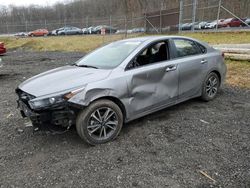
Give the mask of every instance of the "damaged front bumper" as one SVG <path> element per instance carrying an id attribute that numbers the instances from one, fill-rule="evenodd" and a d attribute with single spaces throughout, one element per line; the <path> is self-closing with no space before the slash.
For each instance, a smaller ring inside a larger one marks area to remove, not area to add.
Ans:
<path id="1" fill-rule="evenodd" d="M 69 129 L 73 124 L 75 124 L 77 110 L 75 107 L 71 107 L 67 102 L 63 102 L 63 103 L 56 106 L 47 107 L 43 109 L 35 110 L 31 109 L 31 108 L 28 102 L 29 99 L 23 99 L 21 96 L 17 101 L 22 117 L 26 117 L 30 119 L 33 125 L 36 130 L 40 129 L 41 130 L 46 129 L 46 127 L 51 126 L 49 127 L 55 126 L 60 127 L 65 129 Z"/>

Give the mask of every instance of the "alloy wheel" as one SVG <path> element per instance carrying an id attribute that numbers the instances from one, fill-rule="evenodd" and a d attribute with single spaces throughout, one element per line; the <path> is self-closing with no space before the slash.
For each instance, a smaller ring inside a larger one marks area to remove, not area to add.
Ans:
<path id="1" fill-rule="evenodd" d="M 208 97 L 212 98 L 217 94 L 218 88 L 218 81 L 216 77 L 214 76 L 212 76 L 207 80 L 206 85 L 206 92 L 208 96 Z"/>
<path id="2" fill-rule="evenodd" d="M 96 140 L 105 140 L 111 137 L 115 132 L 117 128 L 118 124 L 118 117 L 115 111 L 108 107 L 103 107 L 96 109 L 90 116 L 89 121 L 88 119 L 87 129 L 89 136 Z"/>

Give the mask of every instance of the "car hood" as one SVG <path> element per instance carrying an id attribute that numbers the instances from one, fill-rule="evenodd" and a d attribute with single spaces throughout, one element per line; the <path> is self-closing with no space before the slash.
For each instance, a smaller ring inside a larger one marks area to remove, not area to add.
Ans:
<path id="1" fill-rule="evenodd" d="M 98 69 L 88 68 L 73 66 L 65 66 L 63 67 L 57 68 L 40 74 L 33 77 L 27 80 L 20 84 L 18 88 L 25 92 L 26 92 L 36 97 L 40 97 L 46 95 L 68 91 L 71 89 L 73 89 L 84 86 L 89 83 L 95 82 L 104 79 L 110 75 L 111 71 L 111 70 Z"/>

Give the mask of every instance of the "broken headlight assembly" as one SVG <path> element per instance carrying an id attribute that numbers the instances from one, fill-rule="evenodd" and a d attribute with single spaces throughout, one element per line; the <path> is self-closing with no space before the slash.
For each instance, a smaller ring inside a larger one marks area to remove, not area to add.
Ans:
<path id="1" fill-rule="evenodd" d="M 65 102 L 75 95 L 83 90 L 84 90 L 84 88 L 80 88 L 72 91 L 68 93 L 55 96 L 44 98 L 37 98 L 33 99 L 28 102 L 31 108 L 35 110 L 37 110 L 43 108 L 47 108 L 52 106 L 56 106 L 61 104 Z"/>
<path id="2" fill-rule="evenodd" d="M 56 105 L 64 102 L 65 100 L 62 95 L 61 96 L 57 96 L 48 98 L 44 98 L 42 99 L 36 98 L 32 100 L 29 101 L 29 104 L 32 109 L 37 110 L 35 109 L 45 108 L 47 107 Z"/>

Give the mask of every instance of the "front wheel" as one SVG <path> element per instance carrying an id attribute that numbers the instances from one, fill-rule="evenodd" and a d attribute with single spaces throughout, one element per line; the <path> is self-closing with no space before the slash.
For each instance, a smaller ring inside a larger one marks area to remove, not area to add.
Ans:
<path id="1" fill-rule="evenodd" d="M 206 78 L 203 84 L 202 89 L 202 94 L 201 98 L 205 101 L 209 101 L 213 100 L 216 96 L 217 95 L 220 84 L 220 82 L 219 78 L 217 74 L 213 72 L 211 72 Z"/>
<path id="2" fill-rule="evenodd" d="M 118 105 L 109 100 L 99 100 L 95 102 L 94 102 L 88 107 L 79 113 L 79 114 L 76 121 L 76 128 L 78 133 L 81 138 L 91 145 L 93 145 L 102 144 L 110 141 L 116 138 L 120 132 L 121 129 L 123 124 L 123 115 L 121 110 Z"/>

